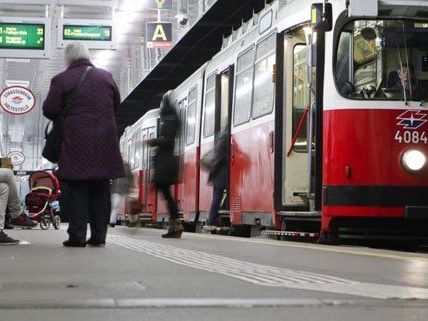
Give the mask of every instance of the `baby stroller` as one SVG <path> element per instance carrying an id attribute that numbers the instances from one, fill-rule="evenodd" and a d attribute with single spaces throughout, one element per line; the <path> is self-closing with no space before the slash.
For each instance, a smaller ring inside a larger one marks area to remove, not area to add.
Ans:
<path id="1" fill-rule="evenodd" d="M 60 209 L 59 207 L 60 187 L 59 181 L 51 172 L 45 171 L 37 171 L 30 175 L 29 182 L 30 191 L 25 198 L 25 204 L 27 215 L 33 220 L 39 222 L 41 229 L 46 230 L 50 228 L 51 223 L 57 231 L 60 227 L 60 222 L 61 222 L 59 213 Z"/>

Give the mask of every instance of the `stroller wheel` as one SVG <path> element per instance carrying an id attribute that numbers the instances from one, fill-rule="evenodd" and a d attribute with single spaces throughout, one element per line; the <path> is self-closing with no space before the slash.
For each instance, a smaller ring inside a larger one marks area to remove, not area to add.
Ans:
<path id="1" fill-rule="evenodd" d="M 52 222 L 53 226 L 55 229 L 56 230 L 60 229 L 60 226 L 61 220 L 59 215 L 55 215 L 53 218 Z"/>
<path id="2" fill-rule="evenodd" d="M 43 217 L 41 221 L 40 222 L 40 226 L 42 230 L 46 230 L 50 228 L 51 222 L 48 217 Z"/>

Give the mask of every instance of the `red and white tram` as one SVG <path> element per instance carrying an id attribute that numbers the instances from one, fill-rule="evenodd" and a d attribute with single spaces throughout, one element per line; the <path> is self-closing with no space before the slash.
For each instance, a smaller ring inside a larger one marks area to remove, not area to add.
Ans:
<path id="1" fill-rule="evenodd" d="M 380 0 L 337 0 L 324 3 L 291 0 L 273 2 L 225 39 L 221 51 L 173 91 L 184 124 L 177 151 L 181 156 L 181 178 L 175 189 L 178 204 L 185 221 L 198 225 L 206 220 L 213 191 L 207 184 L 207 174 L 199 166 L 200 158 L 212 148 L 217 134 L 223 130 L 229 131 L 230 143 L 227 152 L 229 160 L 229 183 L 227 203 L 222 212 L 234 227 L 244 226 L 283 231 L 284 236 L 291 231 L 319 231 L 323 240 L 344 237 L 406 238 L 418 240 L 428 237 L 428 170 L 426 160 L 428 153 L 428 1 Z M 131 147 L 127 155 L 131 159 L 140 147 Z M 151 212 L 156 222 L 162 210 Z"/>

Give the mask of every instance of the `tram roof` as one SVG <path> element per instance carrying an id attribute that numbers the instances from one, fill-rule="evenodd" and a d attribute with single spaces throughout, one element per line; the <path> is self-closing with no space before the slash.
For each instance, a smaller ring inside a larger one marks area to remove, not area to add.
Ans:
<path id="1" fill-rule="evenodd" d="M 218 0 L 212 6 L 199 20 L 177 43 L 168 53 L 148 74 L 140 83 L 124 100 L 117 116 L 119 131 L 121 132 L 128 126 L 136 121 L 146 112 L 159 104 L 163 93 L 178 86 L 183 81 L 192 74 L 215 54 L 221 49 L 223 36 L 230 34 L 233 28 L 237 28 L 241 25 L 242 21 L 251 18 L 253 11 L 259 11 L 265 6 L 265 0 L 242 0 L 238 1 L 222 0 Z M 267 0 L 266 2 L 270 2 L 273 0 Z"/>

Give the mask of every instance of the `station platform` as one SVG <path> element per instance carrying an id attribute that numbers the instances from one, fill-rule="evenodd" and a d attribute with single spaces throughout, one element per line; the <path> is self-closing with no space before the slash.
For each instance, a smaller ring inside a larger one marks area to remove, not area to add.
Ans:
<path id="1" fill-rule="evenodd" d="M 182 239 L 161 239 L 162 230 L 140 228 L 116 227 L 110 229 L 106 247 L 64 248 L 61 243 L 67 238 L 66 224 L 59 230 L 11 230 L 8 234 L 21 240 L 21 245 L 0 247 L 0 321 L 41 320 L 86 320 L 258 320 L 320 320 L 345 319 L 349 321 L 369 319 L 374 320 L 407 320 L 410 312 L 413 320 L 428 320 L 428 254 L 403 252 L 352 246 L 329 246 L 306 243 L 283 242 L 258 238 L 249 239 L 205 234 L 184 233 Z"/>

